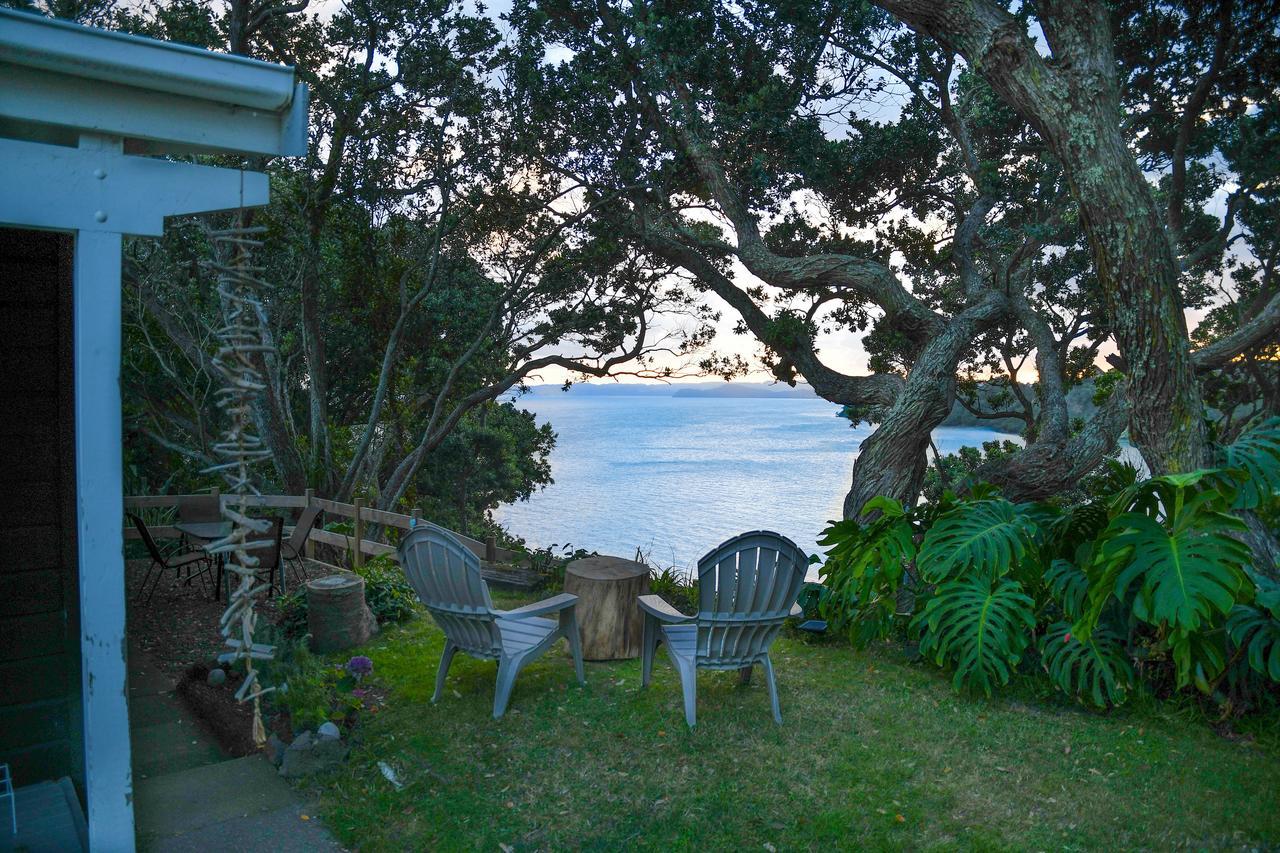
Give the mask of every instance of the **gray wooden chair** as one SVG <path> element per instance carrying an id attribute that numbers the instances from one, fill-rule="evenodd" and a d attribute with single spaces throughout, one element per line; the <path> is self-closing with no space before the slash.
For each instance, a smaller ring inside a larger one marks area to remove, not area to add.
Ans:
<path id="1" fill-rule="evenodd" d="M 734 537 L 708 553 L 698 562 L 699 612 L 692 617 L 680 613 L 658 595 L 639 596 L 639 604 L 645 615 L 642 645 L 642 686 L 649 685 L 657 645 L 663 642 L 681 678 L 686 719 L 690 728 L 696 724 L 696 669 L 739 670 L 742 683 L 749 683 L 752 667 L 759 662 L 765 673 L 775 722 L 782 723 L 774 673 L 768 650 L 787 617 L 800 615 L 795 602 L 805 578 L 808 562 L 806 555 L 789 539 L 770 531 L 753 531 Z"/>
<path id="2" fill-rule="evenodd" d="M 566 593 L 510 611 L 495 610 L 481 571 L 479 558 L 449 531 L 421 522 L 402 539 L 398 553 L 407 578 L 446 637 L 432 702 L 440 701 L 453 655 L 459 651 L 474 657 L 499 662 L 493 710 L 495 720 L 505 712 L 518 671 L 526 664 L 540 655 L 563 636 L 569 643 L 578 682 L 585 684 L 580 640 L 575 611 L 577 596 Z M 541 617 L 558 613 L 558 621 Z"/>

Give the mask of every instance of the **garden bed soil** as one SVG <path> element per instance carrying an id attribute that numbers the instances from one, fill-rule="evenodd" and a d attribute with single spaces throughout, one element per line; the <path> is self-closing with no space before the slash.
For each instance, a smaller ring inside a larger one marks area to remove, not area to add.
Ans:
<path id="1" fill-rule="evenodd" d="M 243 682 L 244 676 L 233 671 L 227 671 L 226 681 L 219 685 L 210 685 L 207 680 L 211 666 L 196 663 L 184 671 L 176 686 L 176 692 L 198 720 L 228 754 L 240 757 L 258 752 L 252 738 L 253 703 L 240 703 L 235 698 L 235 693 Z M 287 712 L 264 717 L 264 725 L 268 734 L 274 733 L 286 744 L 294 738 Z"/>
<path id="2" fill-rule="evenodd" d="M 210 668 L 197 663 L 186 670 L 177 683 L 176 692 L 198 720 L 214 737 L 225 752 L 238 757 L 250 755 L 257 751 L 252 738 L 253 709 L 251 703 L 238 703 L 233 695 L 243 681 L 243 676 L 237 673 L 228 673 L 226 681 L 219 685 L 210 685 L 207 680 Z"/>

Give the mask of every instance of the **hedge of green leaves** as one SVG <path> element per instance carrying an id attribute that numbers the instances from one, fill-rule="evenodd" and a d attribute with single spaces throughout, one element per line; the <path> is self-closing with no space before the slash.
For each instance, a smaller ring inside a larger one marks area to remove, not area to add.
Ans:
<path id="1" fill-rule="evenodd" d="M 829 552 L 821 573 L 829 592 L 822 609 L 832 625 L 860 643 L 905 631 L 918 639 L 922 655 L 954 671 L 954 686 L 991 692 L 1021 670 L 1042 670 L 1060 691 L 1098 707 L 1120 704 L 1140 680 L 1153 686 L 1194 687 L 1223 701 L 1258 694 L 1280 682 L 1280 588 L 1275 571 L 1260 571 L 1246 542 L 1245 512 L 1274 520 L 1280 494 L 1280 418 L 1260 425 L 1221 452 L 1221 467 L 1139 480 L 1133 470 L 1111 462 L 1110 491 L 1082 502 L 1011 503 L 988 485 L 973 485 L 962 498 L 949 491 L 936 501 L 910 509 L 888 498 L 874 498 L 863 513 L 879 512 L 872 522 L 834 521 L 823 536 Z"/>

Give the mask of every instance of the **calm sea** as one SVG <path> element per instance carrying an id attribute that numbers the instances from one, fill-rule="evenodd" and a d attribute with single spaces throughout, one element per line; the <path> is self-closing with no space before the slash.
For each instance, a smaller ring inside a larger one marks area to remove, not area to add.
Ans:
<path id="1" fill-rule="evenodd" d="M 689 567 L 716 544 L 740 532 L 768 528 L 791 538 L 808 553 L 818 553 L 817 541 L 828 520 L 839 518 L 859 443 L 871 432 L 867 427 L 851 428 L 831 403 L 813 398 L 747 399 L 701 397 L 595 396 L 545 391 L 522 398 L 518 403 L 552 424 L 559 437 L 551 461 L 554 483 L 527 501 L 501 507 L 494 515 L 507 529 L 536 546 L 568 545 L 630 558 L 638 547 L 649 553 L 651 563 Z M 1012 435 L 977 428 L 940 428 L 934 438 L 943 453 Z"/>

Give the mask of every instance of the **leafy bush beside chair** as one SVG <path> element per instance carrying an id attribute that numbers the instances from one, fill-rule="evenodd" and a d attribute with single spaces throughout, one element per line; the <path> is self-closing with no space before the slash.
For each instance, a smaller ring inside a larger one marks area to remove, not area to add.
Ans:
<path id="1" fill-rule="evenodd" d="M 909 509 L 888 498 L 874 498 L 864 509 L 880 513 L 872 522 L 833 521 L 821 540 L 829 552 L 821 574 L 830 592 L 822 608 L 831 625 L 859 644 L 903 629 L 920 640 L 920 652 L 937 665 L 953 668 L 955 686 L 992 692 L 1035 656 L 1055 688 L 1090 705 L 1107 706 L 1124 702 L 1140 676 L 1152 683 L 1167 676 L 1178 689 L 1191 686 L 1225 701 L 1241 700 L 1280 680 L 1280 588 L 1273 571 L 1260 571 L 1244 538 L 1247 529 L 1240 511 L 1275 514 L 1280 494 L 1280 419 L 1261 424 L 1222 451 L 1220 467 L 1140 480 L 1115 462 L 1109 476 L 1115 491 L 1074 505 L 1009 502 L 988 486 L 975 484 L 963 498 L 949 491 L 937 501 Z"/>

